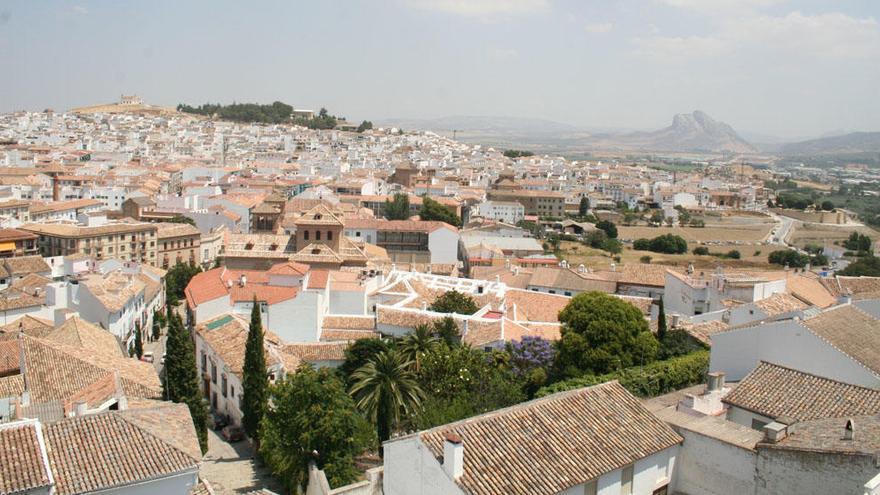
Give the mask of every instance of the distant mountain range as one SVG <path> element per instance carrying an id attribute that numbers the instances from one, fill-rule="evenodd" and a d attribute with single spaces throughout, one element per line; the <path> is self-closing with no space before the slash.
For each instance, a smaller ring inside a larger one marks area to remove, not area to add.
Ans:
<path id="1" fill-rule="evenodd" d="M 755 144 L 744 138 L 726 123 L 715 120 L 703 111 L 675 115 L 670 126 L 653 131 L 612 128 L 585 128 L 543 119 L 508 117 L 476 116 L 453 116 L 431 119 L 383 119 L 381 125 L 434 131 L 466 142 L 509 149 L 528 149 L 538 153 L 585 153 L 596 151 L 686 152 L 738 154 L 767 153 L 791 155 L 802 154 L 824 154 L 880 151 L 880 133 L 857 132 L 789 143 L 781 139 L 752 134 Z"/>
<path id="2" fill-rule="evenodd" d="M 880 132 L 853 132 L 847 134 L 821 138 L 786 144 L 781 147 L 780 152 L 789 155 L 801 155 L 818 154 L 822 155 L 833 154 L 875 152 L 880 152 Z"/>
<path id="3" fill-rule="evenodd" d="M 731 153 L 752 153 L 756 151 L 754 147 L 737 134 L 730 125 L 713 119 L 704 112 L 697 110 L 690 114 L 676 114 L 670 126 L 656 131 L 648 132 L 638 132 L 612 135 L 607 138 L 606 146 L 638 149 L 645 150 L 668 151 L 722 152 Z"/>

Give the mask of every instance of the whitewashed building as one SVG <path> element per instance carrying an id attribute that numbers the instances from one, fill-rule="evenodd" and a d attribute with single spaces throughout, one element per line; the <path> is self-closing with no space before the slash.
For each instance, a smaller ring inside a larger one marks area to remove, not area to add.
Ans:
<path id="1" fill-rule="evenodd" d="M 387 441 L 384 445 L 384 494 L 389 495 L 437 495 L 473 493 L 523 495 L 537 493 L 576 495 L 648 495 L 665 493 L 672 478 L 682 438 L 666 424 L 655 417 L 616 381 L 556 394 L 508 408 Z"/>

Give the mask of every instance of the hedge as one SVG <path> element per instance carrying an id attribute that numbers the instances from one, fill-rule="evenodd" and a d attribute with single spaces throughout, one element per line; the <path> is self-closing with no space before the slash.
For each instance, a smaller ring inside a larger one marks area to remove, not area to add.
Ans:
<path id="1" fill-rule="evenodd" d="M 555 393 L 591 386 L 614 380 L 618 380 L 622 386 L 635 395 L 641 397 L 652 397 L 704 382 L 708 368 L 710 352 L 706 350 L 701 350 L 689 354 L 661 361 L 656 361 L 648 365 L 627 368 L 614 372 L 602 375 L 587 375 L 558 382 L 538 390 L 536 397 L 541 397 Z"/>

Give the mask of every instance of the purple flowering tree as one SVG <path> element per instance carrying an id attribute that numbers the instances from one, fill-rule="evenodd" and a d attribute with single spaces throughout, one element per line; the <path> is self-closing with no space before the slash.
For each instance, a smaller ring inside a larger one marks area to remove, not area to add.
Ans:
<path id="1" fill-rule="evenodd" d="M 525 382 L 525 388 L 530 396 L 546 381 L 555 356 L 555 348 L 551 342 L 540 337 L 527 336 L 518 341 L 508 343 L 508 352 L 510 356 L 510 364 L 513 374 Z"/>

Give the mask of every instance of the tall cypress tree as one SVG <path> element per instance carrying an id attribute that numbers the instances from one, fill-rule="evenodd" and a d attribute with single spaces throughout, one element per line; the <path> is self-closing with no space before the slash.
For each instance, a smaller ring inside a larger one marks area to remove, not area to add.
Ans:
<path id="1" fill-rule="evenodd" d="M 258 443 L 259 439 L 259 426 L 265 412 L 268 396 L 268 380 L 264 350 L 264 335 L 261 322 L 260 306 L 254 297 L 247 341 L 242 384 L 243 390 L 242 407 L 243 417 L 242 421 L 244 429 L 248 436 Z"/>
<path id="2" fill-rule="evenodd" d="M 658 304 L 659 308 L 658 315 L 657 339 L 662 342 L 665 338 L 667 334 L 667 324 L 665 314 L 664 303 L 662 297 L 661 297 Z"/>
<path id="3" fill-rule="evenodd" d="M 199 388 L 199 378 L 193 343 L 189 334 L 183 326 L 181 317 L 176 314 L 172 314 L 169 320 L 168 335 L 166 346 L 165 379 L 163 383 L 165 398 L 174 402 L 186 404 L 190 411 L 203 454 L 207 449 L 207 409 Z"/>
<path id="4" fill-rule="evenodd" d="M 135 334 L 134 347 L 135 353 L 138 359 L 142 358 L 144 353 L 142 333 L 140 322 L 136 320 L 135 327 Z"/>

